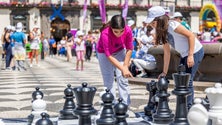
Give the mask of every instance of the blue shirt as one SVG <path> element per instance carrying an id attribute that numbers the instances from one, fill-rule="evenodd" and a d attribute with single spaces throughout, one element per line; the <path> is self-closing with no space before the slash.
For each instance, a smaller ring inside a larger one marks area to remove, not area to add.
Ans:
<path id="1" fill-rule="evenodd" d="M 24 33 L 22 32 L 16 32 L 11 35 L 11 39 L 15 41 L 13 42 L 23 43 L 26 38 Z"/>
<path id="2" fill-rule="evenodd" d="M 49 41 L 50 46 L 51 45 L 55 43 L 56 42 L 54 38 L 50 38 Z"/>

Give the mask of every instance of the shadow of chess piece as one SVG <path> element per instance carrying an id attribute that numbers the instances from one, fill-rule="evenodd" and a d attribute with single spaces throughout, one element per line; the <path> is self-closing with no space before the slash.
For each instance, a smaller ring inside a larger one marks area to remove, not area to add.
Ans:
<path id="1" fill-rule="evenodd" d="M 144 107 L 144 112 L 145 116 L 143 118 L 147 121 L 152 121 L 152 114 L 156 112 L 157 102 L 155 102 L 154 97 L 155 99 L 154 95 L 155 95 L 157 91 L 157 86 L 156 88 L 157 82 L 155 80 L 151 80 L 151 82 L 146 83 L 146 88 L 149 93 L 149 97 L 148 101 L 147 106 Z"/>
<path id="2" fill-rule="evenodd" d="M 97 90 L 95 87 L 87 87 L 88 84 L 84 82 L 83 84 L 82 82 L 82 87 L 77 87 L 73 89 L 74 91 L 75 96 L 77 101 L 77 107 L 74 111 L 75 114 L 79 116 L 79 125 L 91 125 L 91 115 L 95 114 L 98 112 L 94 109 L 93 104 L 93 99 Z"/>
<path id="3" fill-rule="evenodd" d="M 53 122 L 49 119 L 49 115 L 46 113 L 41 113 L 41 117 L 43 117 L 37 121 L 35 125 L 53 125 Z"/>
<path id="4" fill-rule="evenodd" d="M 64 96 L 65 102 L 65 103 L 63 107 L 63 110 L 60 111 L 60 114 L 59 119 L 62 120 L 78 119 L 78 117 L 73 113 L 75 108 L 75 104 L 73 100 L 75 98 L 74 95 L 73 89 L 72 89 L 70 84 L 68 84 L 66 89 L 64 90 L 65 98 Z"/>
<path id="5" fill-rule="evenodd" d="M 97 125 L 115 125 L 115 121 L 113 107 L 112 108 L 113 104 L 114 97 L 108 88 L 107 90 L 106 88 L 106 94 L 105 92 L 102 96 L 103 105 L 102 103 L 103 107 L 99 120 L 98 118 L 96 121 Z"/>
<path id="6" fill-rule="evenodd" d="M 158 91 L 157 95 L 159 98 L 158 106 L 155 114 L 153 114 L 153 122 L 157 124 L 168 124 L 172 122 L 173 120 L 174 115 L 173 115 L 171 110 L 169 108 L 168 102 L 168 98 L 170 95 L 171 94 L 167 93 L 167 89 L 168 89 L 169 82 L 165 77 L 161 77 L 157 83 L 157 87 Z"/>
<path id="7" fill-rule="evenodd" d="M 41 95 L 41 98 L 42 100 L 44 95 L 43 92 L 39 90 L 41 88 L 37 87 L 36 87 L 34 92 L 32 94 L 32 104 L 34 100 L 35 101 L 37 99 L 37 95 Z M 31 124 L 33 121 L 34 116 L 31 114 L 28 116 L 28 125 L 32 125 Z M 33 112 L 33 109 L 32 110 Z"/>
<path id="8" fill-rule="evenodd" d="M 126 122 L 126 118 L 130 115 L 127 114 L 128 108 L 128 106 L 121 101 L 124 101 L 120 98 L 119 97 L 118 102 L 114 107 L 114 111 L 115 115 L 114 115 L 116 119 L 116 124 L 114 125 L 128 125 L 127 120 Z"/>
<path id="9" fill-rule="evenodd" d="M 171 125 L 189 125 L 187 118 L 188 109 L 187 106 L 187 96 L 191 94 L 191 91 L 189 91 L 188 86 L 190 78 L 190 74 L 185 72 L 185 70 L 186 70 L 184 65 L 179 65 L 178 69 L 178 73 L 173 73 L 173 78 L 175 85 L 175 89 L 171 92 L 176 95 L 176 101 L 177 99 L 176 106 L 176 111 L 174 121 Z"/>

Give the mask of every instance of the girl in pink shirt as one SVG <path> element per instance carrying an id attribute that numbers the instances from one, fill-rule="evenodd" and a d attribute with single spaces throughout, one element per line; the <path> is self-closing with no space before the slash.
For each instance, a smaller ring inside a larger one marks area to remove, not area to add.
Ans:
<path id="1" fill-rule="evenodd" d="M 114 82 L 114 73 L 115 71 L 119 94 L 120 98 L 122 98 L 124 103 L 128 105 L 130 104 L 129 90 L 128 85 L 128 77 L 132 77 L 132 75 L 129 70 L 128 68 L 133 48 L 133 44 L 132 42 L 133 40 L 131 28 L 126 25 L 125 26 L 125 21 L 122 17 L 121 15 L 116 15 L 112 17 L 110 22 L 103 27 L 97 46 L 98 57 L 100 68 L 103 78 L 104 85 L 106 88 L 111 90 L 111 92 L 114 96 L 115 98 L 115 88 L 113 84 Z"/>

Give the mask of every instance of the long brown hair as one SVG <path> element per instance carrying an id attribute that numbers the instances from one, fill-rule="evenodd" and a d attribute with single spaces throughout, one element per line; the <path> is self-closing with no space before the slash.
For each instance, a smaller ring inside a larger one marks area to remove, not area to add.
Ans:
<path id="1" fill-rule="evenodd" d="M 168 29 L 169 17 L 167 15 L 163 15 L 163 16 L 158 17 L 153 20 L 156 21 L 157 21 L 156 32 L 156 45 L 163 44 L 167 43 L 167 35 Z"/>

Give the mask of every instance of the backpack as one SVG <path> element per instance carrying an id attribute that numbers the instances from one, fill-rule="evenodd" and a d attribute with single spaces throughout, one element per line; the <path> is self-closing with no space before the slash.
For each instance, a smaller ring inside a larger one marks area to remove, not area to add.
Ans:
<path id="1" fill-rule="evenodd" d="M 138 69 L 134 63 L 132 62 L 129 67 L 129 70 L 133 76 L 134 77 L 138 76 L 137 75 L 141 73 L 141 71 L 138 71 Z"/>
<path id="2" fill-rule="evenodd" d="M 89 41 L 85 41 L 85 46 L 87 47 L 91 47 L 92 45 L 93 44 Z"/>

